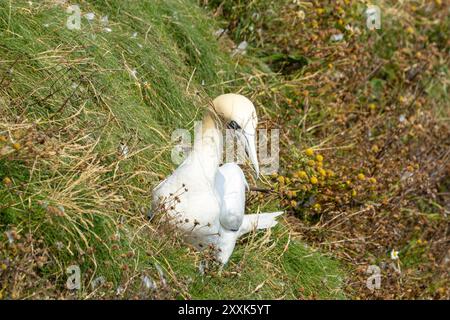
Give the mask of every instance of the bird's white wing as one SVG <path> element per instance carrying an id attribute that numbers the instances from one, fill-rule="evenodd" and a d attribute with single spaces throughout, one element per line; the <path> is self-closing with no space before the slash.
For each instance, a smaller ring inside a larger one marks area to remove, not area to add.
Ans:
<path id="1" fill-rule="evenodd" d="M 235 163 L 228 163 L 220 166 L 216 174 L 215 185 L 215 189 L 220 200 L 219 231 L 219 236 L 216 245 L 218 250 L 217 255 L 217 259 L 223 264 L 227 263 L 234 249 L 236 241 L 240 234 L 239 231 L 244 221 L 245 203 L 245 190 L 248 186 L 244 175 L 240 167 Z"/>
<path id="2" fill-rule="evenodd" d="M 219 196 L 221 204 L 220 223 L 223 228 L 230 231 L 238 231 L 243 222 L 245 209 L 245 190 L 248 186 L 244 175 L 240 167 L 235 163 L 227 163 L 218 168 L 215 181 L 215 188 Z"/>

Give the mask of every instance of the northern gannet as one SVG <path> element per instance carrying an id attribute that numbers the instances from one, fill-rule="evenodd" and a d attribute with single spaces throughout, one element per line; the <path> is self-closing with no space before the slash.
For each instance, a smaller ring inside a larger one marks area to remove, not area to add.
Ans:
<path id="1" fill-rule="evenodd" d="M 227 163 L 219 167 L 222 159 L 222 139 L 221 124 L 226 124 L 226 128 L 233 129 L 239 143 L 244 145 L 246 153 L 253 165 L 258 178 L 259 168 L 257 157 L 255 136 L 257 123 L 257 116 L 253 103 L 244 96 L 236 94 L 223 94 L 215 99 L 203 118 L 200 136 L 196 135 L 192 151 L 181 165 L 168 177 L 159 184 L 153 191 L 152 211 L 162 211 L 169 222 L 181 231 L 186 240 L 200 250 L 212 245 L 216 250 L 216 259 L 223 265 L 227 263 L 234 249 L 236 241 L 239 237 L 255 229 L 264 229 L 273 227 L 277 223 L 275 218 L 284 212 L 252 214 L 245 215 L 245 192 L 248 187 L 243 171 L 236 163 Z"/>

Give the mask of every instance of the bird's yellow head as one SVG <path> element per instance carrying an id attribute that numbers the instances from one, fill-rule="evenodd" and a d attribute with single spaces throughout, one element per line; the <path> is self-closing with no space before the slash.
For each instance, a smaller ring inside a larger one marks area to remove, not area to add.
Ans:
<path id="1" fill-rule="evenodd" d="M 227 128 L 234 130 L 235 133 L 239 141 L 243 144 L 247 154 L 254 167 L 257 178 L 259 175 L 259 166 L 257 157 L 256 138 L 256 129 L 258 121 L 256 111 L 254 105 L 249 99 L 242 95 L 229 93 L 221 95 L 214 99 L 213 106 L 215 113 L 224 120 Z"/>

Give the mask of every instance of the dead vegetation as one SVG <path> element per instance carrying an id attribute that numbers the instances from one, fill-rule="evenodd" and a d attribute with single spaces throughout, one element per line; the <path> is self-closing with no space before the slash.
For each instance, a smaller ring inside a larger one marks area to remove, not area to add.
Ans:
<path id="1" fill-rule="evenodd" d="M 180 0 L 141 2 L 116 0 L 102 6 L 96 1 L 84 1 L 81 6 L 82 12 L 81 31 L 66 29 L 68 3 L 57 1 L 30 2 L 26 1 L 0 2 L 0 295 L 2 299 L 102 299 L 283 298 L 290 299 L 300 297 L 342 298 L 343 273 L 335 260 L 299 242 L 291 227 L 285 226 L 266 234 L 252 234 L 241 242 L 227 268 L 220 276 L 208 250 L 200 254 L 183 244 L 175 232 L 159 222 L 158 216 L 151 221 L 146 218 L 151 198 L 151 190 L 174 166 L 170 159 L 172 131 L 177 128 L 191 128 L 210 98 L 223 92 L 241 90 L 248 76 L 257 84 L 267 75 L 251 68 L 245 72 L 220 50 L 212 34 L 214 22 L 195 4 Z M 77 266 L 81 273 L 79 290 L 70 290 L 67 285 L 70 273 Z"/>
<path id="2" fill-rule="evenodd" d="M 448 194 L 450 143 L 448 84 L 449 80 L 449 35 L 448 4 L 440 1 L 377 2 L 382 12 L 381 29 L 371 31 L 365 26 L 365 1 L 280 1 L 275 9 L 266 1 L 255 1 L 251 3 L 226 1 L 206 1 L 226 20 L 224 24 L 236 42 L 245 40 L 251 42 L 253 54 L 265 59 L 273 70 L 280 73 L 283 80 L 276 85 L 267 80 L 261 92 L 261 104 L 269 100 L 275 102 L 277 112 L 269 113 L 268 118 L 282 128 L 282 172 L 273 177 L 272 184 L 281 203 L 291 214 L 290 222 L 307 242 L 334 254 L 347 262 L 351 275 L 348 279 L 348 293 L 357 298 L 385 298 L 389 299 L 422 298 L 449 299 L 449 198 Z M 366 286 L 369 265 L 380 266 L 382 274 L 381 290 L 370 291 Z M 389 254 L 398 251 L 398 258 Z"/>

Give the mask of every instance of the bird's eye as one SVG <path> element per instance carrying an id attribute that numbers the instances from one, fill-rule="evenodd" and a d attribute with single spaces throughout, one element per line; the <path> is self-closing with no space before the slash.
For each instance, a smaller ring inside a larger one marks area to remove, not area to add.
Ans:
<path id="1" fill-rule="evenodd" d="M 227 124 L 227 128 L 230 129 L 232 129 L 237 130 L 242 128 L 233 120 L 231 121 Z"/>

